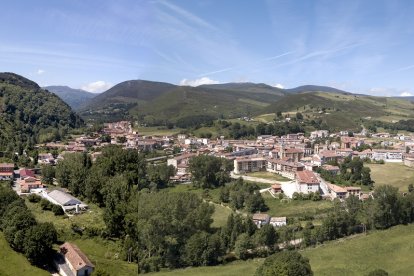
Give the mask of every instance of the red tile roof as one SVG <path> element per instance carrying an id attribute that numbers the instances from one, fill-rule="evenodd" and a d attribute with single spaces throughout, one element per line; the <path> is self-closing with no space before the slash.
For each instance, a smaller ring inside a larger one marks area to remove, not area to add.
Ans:
<path id="1" fill-rule="evenodd" d="M 304 171 L 300 171 L 296 172 L 297 181 L 300 183 L 313 184 L 318 184 L 320 183 L 316 175 L 312 171 L 308 171 L 306 170 Z"/>

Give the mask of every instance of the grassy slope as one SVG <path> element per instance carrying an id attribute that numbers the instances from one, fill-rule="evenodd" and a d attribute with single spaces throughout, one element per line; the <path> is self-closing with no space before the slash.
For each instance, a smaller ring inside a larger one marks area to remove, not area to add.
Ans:
<path id="1" fill-rule="evenodd" d="M 355 237 L 349 240 L 341 241 L 334 241 L 320 247 L 305 250 L 301 253 L 310 259 L 312 269 L 316 275 L 365 275 L 370 271 L 379 268 L 384 269 L 392 275 L 411 275 L 414 270 L 414 264 L 412 260 L 414 257 L 414 224 L 407 226 L 398 226 L 388 230 L 375 232 L 367 236 L 363 235 Z"/>
<path id="2" fill-rule="evenodd" d="M 201 276 L 235 276 L 254 275 L 256 269 L 263 261 L 263 259 L 253 259 L 255 260 L 242 261 L 238 261 L 225 265 L 216 266 L 212 267 L 202 267 L 181 269 L 170 271 L 161 272 L 153 273 L 149 273 L 148 276 Z"/>
<path id="3" fill-rule="evenodd" d="M 321 200 L 323 201 L 299 200 L 281 200 L 274 198 L 268 193 L 261 194 L 265 200 L 266 205 L 269 207 L 268 214 L 272 216 L 277 216 L 298 217 L 302 216 L 306 214 L 314 216 L 326 212 L 333 207 L 333 203 L 330 201 Z"/>
<path id="4" fill-rule="evenodd" d="M 284 177 L 274 173 L 263 171 L 259 171 L 261 172 L 255 172 L 247 173 L 246 175 L 248 176 L 260 178 L 272 180 L 279 181 L 290 181 L 290 179 Z"/>
<path id="5" fill-rule="evenodd" d="M 380 164 L 368 164 L 368 166 L 371 170 L 371 178 L 375 181 L 375 185 L 384 185 L 388 184 L 397 187 L 402 191 L 407 191 L 409 184 L 414 184 L 414 169 L 403 165 L 403 163 L 386 163 L 382 165 Z"/>
<path id="6" fill-rule="evenodd" d="M 0 231 L 0 275 L 5 276 L 25 275 L 38 276 L 45 276 L 50 275 L 48 272 L 38 268 L 31 265 L 23 255 L 16 252 L 11 249 L 8 244 L 4 238 L 3 234 Z"/>
<path id="7" fill-rule="evenodd" d="M 70 231 L 72 223 L 82 227 L 92 226 L 98 228 L 104 228 L 104 223 L 102 217 L 103 210 L 92 204 L 90 207 L 91 212 L 77 216 L 73 216 L 69 218 L 61 216 L 57 217 L 50 211 L 43 211 L 38 204 L 31 203 L 26 200 L 26 204 L 35 216 L 38 221 L 43 222 L 52 222 L 55 226 L 59 234 L 59 238 L 75 243 L 88 257 L 96 267 L 104 270 L 110 273 L 110 275 L 132 275 L 136 270 L 136 266 L 133 265 L 119 259 L 119 256 L 122 251 L 117 242 L 104 240 L 100 238 L 82 238 L 76 234 L 75 236 L 71 230 Z"/>

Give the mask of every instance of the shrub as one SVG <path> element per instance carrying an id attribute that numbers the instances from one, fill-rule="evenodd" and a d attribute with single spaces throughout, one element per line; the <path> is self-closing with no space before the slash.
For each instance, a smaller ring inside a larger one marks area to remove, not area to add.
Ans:
<path id="1" fill-rule="evenodd" d="M 31 194 L 27 197 L 29 201 L 30 202 L 35 203 L 39 202 L 42 198 L 39 196 L 35 194 Z"/>
<path id="2" fill-rule="evenodd" d="M 53 206 L 53 204 L 47 200 L 43 198 L 43 199 L 40 200 L 40 205 L 43 211 L 44 210 L 51 210 Z"/>
<path id="3" fill-rule="evenodd" d="M 53 204 L 52 208 L 52 212 L 53 212 L 55 216 L 60 216 L 64 215 L 64 211 L 60 205 Z"/>

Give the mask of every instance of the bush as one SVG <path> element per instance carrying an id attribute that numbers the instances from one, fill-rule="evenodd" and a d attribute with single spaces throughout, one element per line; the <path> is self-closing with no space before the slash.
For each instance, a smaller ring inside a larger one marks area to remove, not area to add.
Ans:
<path id="1" fill-rule="evenodd" d="M 53 204 L 47 200 L 43 198 L 40 201 L 40 205 L 42 210 L 52 210 Z"/>
<path id="2" fill-rule="evenodd" d="M 64 215 L 64 211 L 62 207 L 59 205 L 53 204 L 52 208 L 52 212 L 53 212 L 55 216 L 60 216 Z"/>
<path id="3" fill-rule="evenodd" d="M 27 197 L 29 201 L 30 202 L 35 203 L 39 202 L 42 198 L 39 196 L 35 194 L 31 194 Z"/>

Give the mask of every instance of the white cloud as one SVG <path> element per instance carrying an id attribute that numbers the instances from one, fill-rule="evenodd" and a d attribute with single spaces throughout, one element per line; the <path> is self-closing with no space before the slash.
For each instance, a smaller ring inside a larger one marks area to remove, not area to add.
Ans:
<path id="1" fill-rule="evenodd" d="M 284 86 L 282 84 L 278 83 L 277 84 L 273 84 L 272 86 L 280 89 L 284 89 Z"/>
<path id="2" fill-rule="evenodd" d="M 403 92 L 399 95 L 402 97 L 406 97 L 411 96 L 413 95 L 409 92 Z"/>
<path id="3" fill-rule="evenodd" d="M 46 72 L 42 69 L 38 69 L 36 73 L 39 75 L 41 75 L 45 73 Z"/>
<path id="4" fill-rule="evenodd" d="M 99 93 L 107 90 L 113 86 L 112 84 L 104 81 L 95 81 L 97 82 L 92 82 L 81 87 L 81 89 L 90 92 L 95 93 Z"/>
<path id="5" fill-rule="evenodd" d="M 198 79 L 192 80 L 185 79 L 181 80 L 179 85 L 184 86 L 198 86 L 208 84 L 217 84 L 221 82 L 214 80 L 213 80 L 207 77 L 203 77 Z"/>

